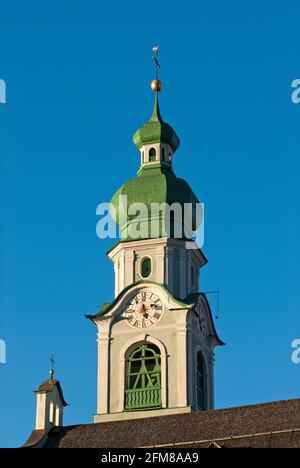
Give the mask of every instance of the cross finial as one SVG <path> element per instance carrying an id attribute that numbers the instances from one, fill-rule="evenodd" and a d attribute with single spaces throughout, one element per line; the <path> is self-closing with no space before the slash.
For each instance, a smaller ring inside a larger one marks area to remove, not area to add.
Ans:
<path id="1" fill-rule="evenodd" d="M 51 377 L 49 378 L 53 379 L 54 371 L 54 365 L 55 363 L 54 356 L 53 353 L 50 359 L 51 366 L 50 375 Z"/>

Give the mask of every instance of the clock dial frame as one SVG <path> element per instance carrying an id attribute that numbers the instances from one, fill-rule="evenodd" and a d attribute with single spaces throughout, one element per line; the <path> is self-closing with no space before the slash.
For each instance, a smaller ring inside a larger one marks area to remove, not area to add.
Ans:
<path id="1" fill-rule="evenodd" d="M 141 329 L 144 328 L 148 328 L 157 324 L 161 318 L 163 314 L 163 309 L 162 302 L 158 296 L 154 293 L 150 292 L 139 292 L 127 303 L 124 314 L 128 324 L 133 327 Z"/>

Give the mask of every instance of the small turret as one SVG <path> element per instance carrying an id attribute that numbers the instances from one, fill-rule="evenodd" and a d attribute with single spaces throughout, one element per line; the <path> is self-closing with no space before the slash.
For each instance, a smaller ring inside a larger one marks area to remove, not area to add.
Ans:
<path id="1" fill-rule="evenodd" d="M 53 367 L 54 363 L 53 355 L 51 359 L 52 366 L 50 372 L 50 378 L 42 383 L 37 390 L 33 391 L 37 395 L 36 416 L 36 426 L 26 443 L 22 446 L 25 448 L 39 448 L 43 443 L 47 435 L 52 428 L 60 428 L 63 424 L 63 415 L 64 407 L 68 406 L 64 398 L 62 389 L 59 381 L 54 378 L 54 371 Z"/>
<path id="2" fill-rule="evenodd" d="M 36 430 L 42 429 L 46 430 L 50 427 L 55 426 L 63 426 L 63 412 L 64 408 L 67 404 L 64 399 L 62 389 L 60 384 L 58 380 L 54 379 L 52 374 L 50 379 L 43 382 L 35 392 L 37 396 L 36 423 Z"/>

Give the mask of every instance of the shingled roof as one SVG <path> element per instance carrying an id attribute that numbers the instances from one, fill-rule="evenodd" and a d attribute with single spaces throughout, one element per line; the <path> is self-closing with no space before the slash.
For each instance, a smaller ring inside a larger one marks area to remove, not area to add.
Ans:
<path id="1" fill-rule="evenodd" d="M 220 448 L 233 447 L 274 448 L 278 447 L 293 448 L 300 448 L 300 399 L 290 400 L 233 408 L 200 412 L 131 420 L 54 428 L 49 433 L 43 447 L 48 448 L 100 448 L 175 447 Z"/>

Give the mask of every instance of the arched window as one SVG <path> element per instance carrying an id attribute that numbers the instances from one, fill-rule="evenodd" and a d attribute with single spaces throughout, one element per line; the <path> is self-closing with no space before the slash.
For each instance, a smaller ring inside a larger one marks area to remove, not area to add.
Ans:
<path id="1" fill-rule="evenodd" d="M 156 150 L 155 148 L 151 148 L 149 151 L 149 162 L 152 162 L 156 160 Z"/>
<path id="2" fill-rule="evenodd" d="M 197 410 L 201 411 L 206 409 L 206 371 L 203 356 L 201 352 L 197 352 L 197 387 L 196 392 L 197 392 L 196 396 L 197 402 Z"/>
<path id="3" fill-rule="evenodd" d="M 125 401 L 125 411 L 135 410 L 157 408 L 162 406 L 161 370 L 161 359 L 160 352 L 157 346 L 143 344 L 133 351 L 127 359 L 126 364 Z"/>
<path id="4" fill-rule="evenodd" d="M 141 264 L 141 275 L 143 278 L 147 278 L 150 276 L 151 272 L 151 263 L 152 263 L 150 258 L 144 258 Z"/>

